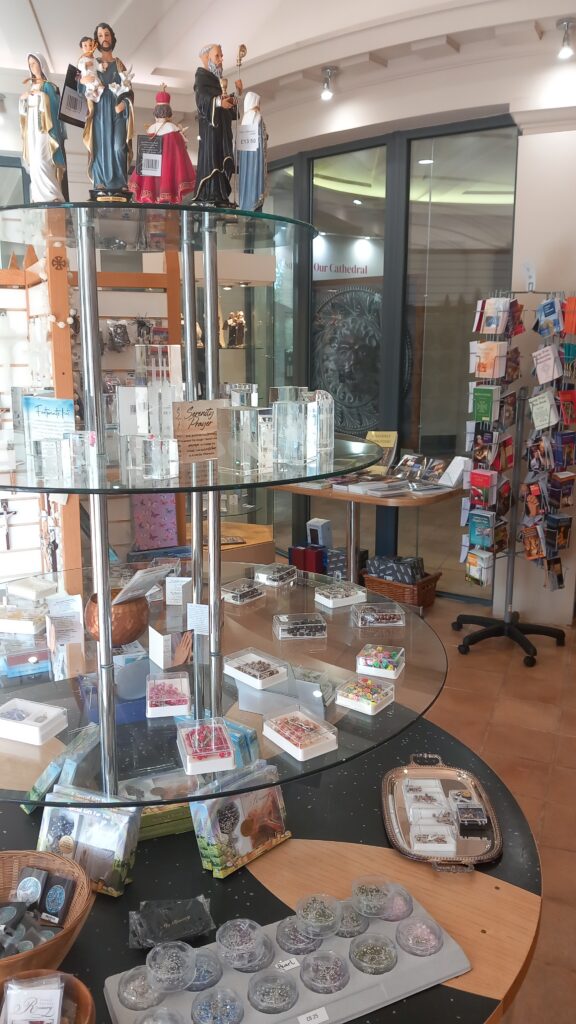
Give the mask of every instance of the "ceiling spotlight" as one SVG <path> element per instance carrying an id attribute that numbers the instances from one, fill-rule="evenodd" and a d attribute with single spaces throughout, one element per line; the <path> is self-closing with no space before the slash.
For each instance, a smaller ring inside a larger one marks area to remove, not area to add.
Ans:
<path id="1" fill-rule="evenodd" d="M 561 60 L 565 60 L 574 56 L 574 49 L 571 40 L 571 34 L 576 26 L 576 21 L 571 18 L 565 18 L 557 21 L 556 28 L 563 32 L 562 44 L 557 56 Z"/>
<path id="2" fill-rule="evenodd" d="M 362 200 L 358 198 L 354 198 L 356 199 L 353 199 L 353 204 L 358 206 L 362 205 Z"/>
<path id="3" fill-rule="evenodd" d="M 330 101 L 333 97 L 332 79 L 337 69 L 332 66 L 328 66 L 322 69 L 323 76 L 323 86 L 321 94 L 321 99 L 324 101 Z"/>
<path id="4" fill-rule="evenodd" d="M 423 158 L 425 159 L 421 159 L 418 161 L 419 165 L 432 165 L 435 161 L 431 158 Z"/>

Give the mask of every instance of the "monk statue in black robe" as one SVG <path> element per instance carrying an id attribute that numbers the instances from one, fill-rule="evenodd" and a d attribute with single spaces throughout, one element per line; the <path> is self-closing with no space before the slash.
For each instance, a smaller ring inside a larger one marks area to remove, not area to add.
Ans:
<path id="1" fill-rule="evenodd" d="M 222 90 L 223 53 L 220 44 L 209 44 L 201 49 L 199 56 L 202 64 L 196 71 L 194 88 L 199 120 L 199 141 L 196 186 L 192 201 L 200 204 L 221 207 L 230 207 L 231 179 L 234 170 L 234 156 L 232 124 L 237 115 L 237 99 L 234 94 L 228 95 Z M 242 80 L 237 80 L 235 84 L 238 95 L 242 92 Z"/>

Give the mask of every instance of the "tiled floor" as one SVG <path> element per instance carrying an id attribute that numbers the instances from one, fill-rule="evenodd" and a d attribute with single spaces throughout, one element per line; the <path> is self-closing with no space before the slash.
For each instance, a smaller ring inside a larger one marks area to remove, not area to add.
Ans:
<path id="1" fill-rule="evenodd" d="M 576 1013 L 576 805 L 573 794 L 576 790 L 576 627 L 567 631 L 566 647 L 558 648 L 552 640 L 537 637 L 538 655 L 536 667 L 525 668 L 519 648 L 504 638 L 486 641 L 473 648 L 467 657 L 456 650 L 462 633 L 453 632 L 450 624 L 459 612 L 470 610 L 470 606 L 440 597 L 426 614 L 426 621 L 438 632 L 447 650 L 449 667 L 445 689 L 427 716 L 470 746 L 500 775 L 522 807 L 539 845 L 543 874 L 543 911 L 539 937 L 532 963 L 516 999 L 504 1017 L 505 1024 L 542 1024 L 543 1020 L 561 1024 L 574 1024 Z"/>

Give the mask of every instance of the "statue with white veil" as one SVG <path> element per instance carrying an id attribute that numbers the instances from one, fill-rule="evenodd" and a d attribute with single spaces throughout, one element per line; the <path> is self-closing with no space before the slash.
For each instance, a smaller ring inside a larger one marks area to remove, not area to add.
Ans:
<path id="1" fill-rule="evenodd" d="M 44 56 L 40 53 L 29 53 L 27 58 L 30 77 L 25 80 L 26 89 L 20 98 L 19 108 L 22 143 L 22 157 L 23 163 L 30 176 L 30 197 L 32 203 L 64 202 L 68 200 L 65 145 L 66 130 L 58 115 L 60 94 L 57 86 L 48 80 L 49 71 Z"/>

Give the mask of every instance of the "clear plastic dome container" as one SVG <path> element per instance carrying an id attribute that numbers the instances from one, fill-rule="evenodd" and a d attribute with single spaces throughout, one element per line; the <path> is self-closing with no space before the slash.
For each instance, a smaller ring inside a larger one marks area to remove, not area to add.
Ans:
<path id="1" fill-rule="evenodd" d="M 191 983 L 188 987 L 188 991 L 202 991 L 212 987 L 218 983 L 222 977 L 223 971 L 222 965 L 216 955 L 208 950 L 201 949 L 196 952 L 195 971 L 193 979 Z"/>
<path id="2" fill-rule="evenodd" d="M 162 1001 L 163 993 L 151 984 L 150 976 L 146 965 L 140 965 L 123 974 L 118 983 L 118 988 L 117 992 L 120 1003 L 126 1008 L 132 1010 L 144 1010 L 156 1006 Z"/>
<path id="3" fill-rule="evenodd" d="M 433 955 L 443 947 L 443 933 L 439 925 L 431 918 L 419 914 L 398 924 L 396 931 L 396 942 L 405 952 L 415 956 L 423 957 Z"/>
<path id="4" fill-rule="evenodd" d="M 347 961 L 339 954 L 331 950 L 322 950 L 305 956 L 301 966 L 300 977 L 304 985 L 312 991 L 322 994 L 329 994 L 345 988 L 350 978 Z"/>
<path id="5" fill-rule="evenodd" d="M 385 933 L 372 932 L 353 939 L 350 945 L 349 957 L 352 963 L 357 969 L 366 974 L 375 975 L 387 973 L 395 967 L 398 959 L 397 950 L 393 941 Z"/>
<path id="6" fill-rule="evenodd" d="M 320 894 L 309 895 L 298 901 L 296 908 L 296 914 L 298 929 L 306 935 L 316 938 L 322 938 L 335 934 L 340 924 L 341 914 L 341 908 L 340 901 L 330 895 Z"/>
<path id="7" fill-rule="evenodd" d="M 369 920 L 357 910 L 351 900 L 341 901 L 341 919 L 339 927 L 336 933 L 339 937 L 349 938 L 353 938 L 366 932 L 369 926 Z"/>
<path id="8" fill-rule="evenodd" d="M 146 964 L 152 986 L 165 993 L 182 991 L 188 988 L 193 979 L 195 971 L 195 952 L 189 945 L 181 941 L 172 941 L 158 944 L 147 955 Z"/>
<path id="9" fill-rule="evenodd" d="M 298 926 L 298 920 L 295 916 L 291 916 L 278 923 L 276 933 L 276 941 L 279 947 L 284 951 L 293 955 L 304 955 L 315 951 L 322 945 L 322 938 L 315 938 L 304 934 Z"/>
<path id="10" fill-rule="evenodd" d="M 280 971 L 263 971 L 253 977 L 250 981 L 248 989 L 248 999 L 253 1008 L 261 1013 L 274 1014 L 286 1012 L 296 1004 L 299 994 L 297 985 L 288 973 Z"/>
<path id="11" fill-rule="evenodd" d="M 238 994 L 231 989 L 223 988 L 217 988 L 206 992 L 198 993 L 192 1005 L 191 1016 L 194 1024 L 240 1024 L 244 1015 L 244 1008 L 242 1000 Z"/>

